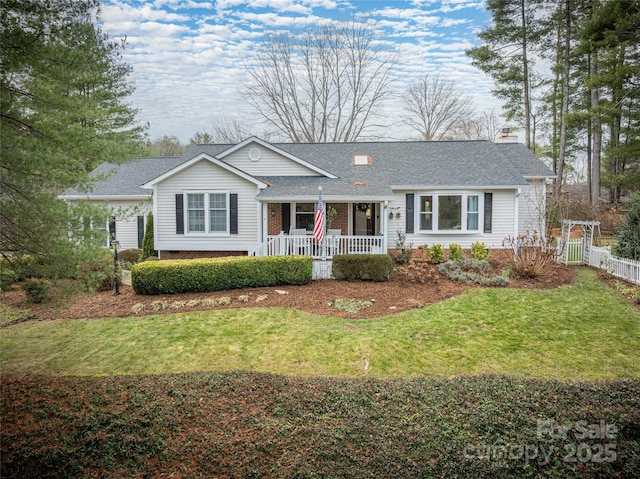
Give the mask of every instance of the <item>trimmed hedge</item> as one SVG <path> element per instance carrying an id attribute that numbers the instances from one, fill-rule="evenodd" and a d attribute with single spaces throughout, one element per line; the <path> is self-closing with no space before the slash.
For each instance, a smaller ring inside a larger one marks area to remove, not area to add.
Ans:
<path id="1" fill-rule="evenodd" d="M 133 290 L 138 294 L 150 295 L 195 292 L 207 292 L 252 287 L 259 287 L 283 285 L 300 285 L 309 283 L 312 278 L 312 256 L 283 256 L 261 257 L 234 256 L 233 257 L 180 260 L 147 261 L 131 266 L 131 282 Z"/>
<path id="2" fill-rule="evenodd" d="M 389 277 L 392 267 L 392 258 L 387 254 L 353 254 L 351 255 L 334 255 L 332 263 L 332 272 L 334 277 L 339 280 L 357 281 L 362 280 L 369 280 L 378 282 L 387 281 Z"/>

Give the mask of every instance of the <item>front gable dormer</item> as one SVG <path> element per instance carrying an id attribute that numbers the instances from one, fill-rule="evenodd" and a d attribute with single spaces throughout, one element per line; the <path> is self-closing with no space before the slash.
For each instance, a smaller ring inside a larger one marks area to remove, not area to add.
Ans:
<path id="1" fill-rule="evenodd" d="M 185 172 L 197 164 L 204 163 L 208 163 L 243 179 L 255 184 L 259 188 L 266 188 L 267 184 L 255 178 L 250 174 L 212 156 L 202 153 L 189 160 L 144 184 L 141 187 L 145 189 L 152 189 L 160 183 L 183 172 Z"/>
<path id="2" fill-rule="evenodd" d="M 336 178 L 336 176 L 289 153 L 269 143 L 255 137 L 251 137 L 221 153 L 217 157 L 226 163 L 257 177 L 268 176 L 322 176 L 330 178 Z"/>

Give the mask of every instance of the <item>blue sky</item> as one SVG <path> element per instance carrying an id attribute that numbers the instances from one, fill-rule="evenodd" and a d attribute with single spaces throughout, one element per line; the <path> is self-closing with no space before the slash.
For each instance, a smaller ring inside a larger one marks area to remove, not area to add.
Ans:
<path id="1" fill-rule="evenodd" d="M 478 44 L 476 35 L 490 20 L 483 0 L 414 0 L 410 1 L 304 0 L 158 0 L 152 1 L 104 0 L 99 22 L 111 38 L 128 38 L 124 58 L 133 68 L 132 79 L 136 88 L 130 104 L 140 110 L 139 119 L 150 126 L 150 138 L 174 134 L 185 143 L 197 131 L 211 130 L 212 122 L 233 119 L 240 121 L 258 134 L 262 129 L 256 116 L 241 95 L 243 85 L 248 79 L 243 63 L 254 54 L 263 40 L 270 34 L 285 32 L 295 33 L 322 23 L 354 21 L 367 23 L 378 35 L 379 40 L 398 53 L 396 93 L 400 95 L 407 84 L 425 74 L 439 74 L 456 82 L 480 112 L 492 109 L 500 113 L 500 104 L 490 96 L 492 81 L 472 66 L 464 53 L 465 49 Z M 395 120 L 401 120 L 401 99 L 397 96 L 384 105 L 384 113 Z M 391 135 L 397 139 L 409 139 L 416 135 L 400 126 Z"/>

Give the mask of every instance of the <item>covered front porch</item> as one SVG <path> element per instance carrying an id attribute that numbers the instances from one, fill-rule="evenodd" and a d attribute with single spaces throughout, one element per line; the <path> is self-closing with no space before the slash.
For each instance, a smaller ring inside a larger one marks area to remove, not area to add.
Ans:
<path id="1" fill-rule="evenodd" d="M 331 259 L 334 255 L 353 254 L 377 254 L 386 253 L 389 246 L 386 233 L 388 201 L 331 201 L 323 202 L 325 214 L 325 234 L 321 243 L 312 235 L 316 211 L 318 203 L 306 201 L 280 203 L 263 203 L 263 231 L 267 233 L 259 246 L 248 254 L 259 256 L 284 255 L 309 255 L 319 260 Z"/>
<path id="2" fill-rule="evenodd" d="M 307 198 L 298 201 L 262 203 L 262 228 L 263 234 L 260 245 L 249 254 L 260 256 L 299 254 L 325 258 L 340 254 L 385 253 L 388 247 L 386 233 L 387 228 L 388 200 L 358 198 L 358 201 L 323 201 L 325 238 L 319 243 L 313 236 L 313 230 L 318 203 L 317 199 L 312 202 Z"/>

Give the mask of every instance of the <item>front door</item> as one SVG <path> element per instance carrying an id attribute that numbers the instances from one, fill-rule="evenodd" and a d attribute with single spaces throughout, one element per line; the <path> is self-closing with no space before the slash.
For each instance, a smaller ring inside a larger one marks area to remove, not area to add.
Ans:
<path id="1" fill-rule="evenodd" d="M 373 236 L 377 234 L 376 227 L 377 207 L 377 203 L 355 203 L 352 205 L 353 229 L 353 234 L 357 236 Z"/>

